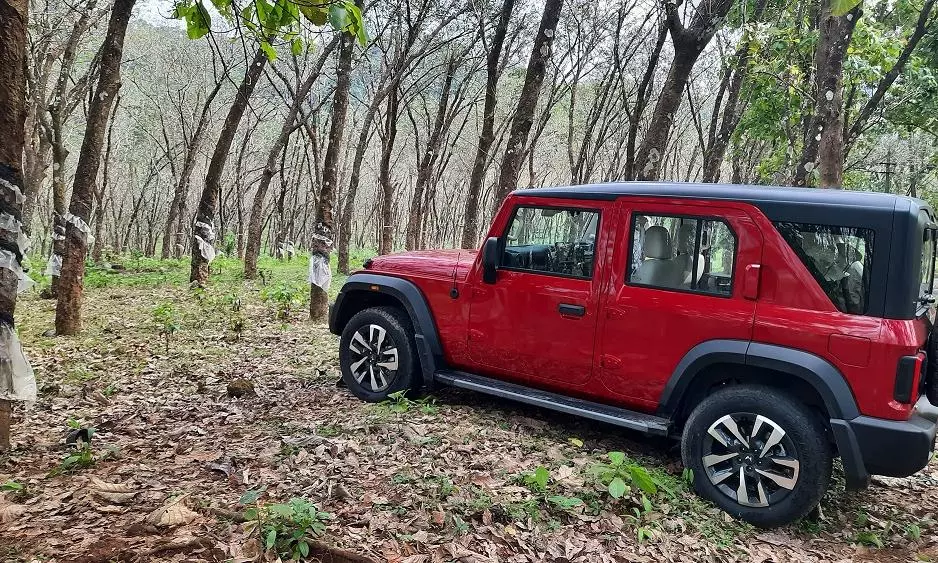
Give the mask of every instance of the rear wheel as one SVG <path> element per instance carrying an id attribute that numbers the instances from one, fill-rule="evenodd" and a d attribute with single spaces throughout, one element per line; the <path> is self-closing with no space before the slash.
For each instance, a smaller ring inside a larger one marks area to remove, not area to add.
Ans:
<path id="1" fill-rule="evenodd" d="M 694 486 L 697 492 L 733 516 L 761 527 L 771 527 L 790 523 L 804 516 L 817 506 L 829 483 L 832 464 L 832 454 L 825 435 L 825 429 L 817 418 L 804 404 L 777 390 L 765 387 L 736 386 L 723 389 L 707 397 L 692 413 L 686 423 L 682 440 L 682 455 L 685 466 L 693 470 Z"/>
<path id="2" fill-rule="evenodd" d="M 411 390 L 419 380 L 415 375 L 417 366 L 416 351 L 410 320 L 399 310 L 391 307 L 368 308 L 353 316 L 345 326 L 340 341 L 340 364 L 343 381 L 355 396 L 367 402 L 377 402 L 387 399 L 389 395 L 400 391 Z"/>

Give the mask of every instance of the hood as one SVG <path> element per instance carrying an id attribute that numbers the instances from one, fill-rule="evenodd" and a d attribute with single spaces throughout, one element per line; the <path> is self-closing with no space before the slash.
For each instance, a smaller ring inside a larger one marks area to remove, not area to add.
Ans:
<path id="1" fill-rule="evenodd" d="M 447 250 L 433 250 L 411 251 L 375 257 L 365 262 L 365 270 L 380 273 L 396 274 L 402 276 L 416 276 L 447 279 L 452 280 L 455 274 L 456 281 L 464 281 L 473 265 L 477 251 L 469 250 L 451 249 Z"/>

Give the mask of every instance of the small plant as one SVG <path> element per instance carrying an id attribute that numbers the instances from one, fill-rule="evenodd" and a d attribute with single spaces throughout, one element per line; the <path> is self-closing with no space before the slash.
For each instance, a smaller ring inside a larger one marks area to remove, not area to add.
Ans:
<path id="1" fill-rule="evenodd" d="M 152 312 L 152 316 L 155 322 L 159 326 L 160 334 L 164 337 L 166 353 L 169 351 L 170 343 L 173 336 L 181 327 L 177 312 L 171 303 L 164 303 L 154 308 Z"/>
<path id="2" fill-rule="evenodd" d="M 520 482 L 530 490 L 537 496 L 534 513 L 536 513 L 536 509 L 537 505 L 543 503 L 549 508 L 558 509 L 565 512 L 572 510 L 583 505 L 583 500 L 577 497 L 570 497 L 558 494 L 553 495 L 549 495 L 549 485 L 551 478 L 549 470 L 542 466 L 538 466 L 532 471 L 520 474 Z"/>
<path id="3" fill-rule="evenodd" d="M 854 538 L 855 543 L 871 547 L 882 548 L 884 545 L 883 541 L 877 533 L 870 531 L 859 531 Z"/>
<path id="4" fill-rule="evenodd" d="M 437 413 L 438 409 L 435 398 L 429 397 L 413 400 L 408 398 L 406 389 L 389 395 L 388 398 L 377 405 L 377 412 L 379 415 L 388 414 L 398 415 L 407 413 L 416 408 L 423 414 L 432 415 Z"/>
<path id="5" fill-rule="evenodd" d="M 550 479 L 550 473 L 544 466 L 538 466 L 534 471 L 525 473 L 521 477 L 522 483 L 530 489 L 533 493 L 540 494 L 546 493 L 548 483 Z"/>
<path id="6" fill-rule="evenodd" d="M 305 292 L 300 290 L 298 286 L 285 283 L 281 283 L 274 286 L 265 287 L 261 292 L 262 299 L 266 302 L 273 302 L 277 308 L 277 320 L 287 320 L 291 317 L 293 310 L 302 305 Z"/>
<path id="7" fill-rule="evenodd" d="M 624 453 L 615 451 L 608 453 L 609 463 L 599 463 L 594 465 L 590 471 L 606 488 L 610 496 L 616 500 L 631 492 L 631 485 L 635 485 L 646 494 L 653 495 L 657 493 L 658 487 L 651 475 L 644 467 L 628 461 Z"/>
<path id="8" fill-rule="evenodd" d="M 121 390 L 117 383 L 111 382 L 102 390 L 102 394 L 106 397 L 110 398 Z"/>
<path id="9" fill-rule="evenodd" d="M 294 498 L 286 503 L 261 504 L 256 502 L 264 490 L 251 490 L 242 495 L 240 503 L 244 505 L 253 505 L 245 511 L 244 516 L 248 521 L 251 528 L 257 530 L 264 550 L 273 550 L 281 557 L 288 557 L 294 560 L 309 557 L 312 541 L 324 533 L 328 522 L 333 515 L 320 511 L 316 505 L 304 499 Z"/>
<path id="10" fill-rule="evenodd" d="M 16 500 L 23 499 L 29 496 L 26 486 L 14 481 L 10 480 L 0 484 L 0 492 L 6 493 L 6 496 L 12 500 Z"/>

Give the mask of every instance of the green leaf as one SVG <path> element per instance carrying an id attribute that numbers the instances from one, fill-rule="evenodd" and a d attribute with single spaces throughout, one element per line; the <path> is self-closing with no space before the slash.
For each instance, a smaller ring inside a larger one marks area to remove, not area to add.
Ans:
<path id="1" fill-rule="evenodd" d="M 329 9 L 329 20 L 334 29 L 340 31 L 344 31 L 348 26 L 348 15 L 345 6 L 340 4 L 332 4 Z"/>
<path id="2" fill-rule="evenodd" d="M 298 543 L 298 548 L 300 553 L 304 558 L 308 557 L 310 550 L 309 544 L 303 540 Z"/>
<path id="3" fill-rule="evenodd" d="M 295 38 L 291 43 L 291 53 L 295 56 L 300 56 L 303 52 L 303 42 L 301 38 Z"/>
<path id="4" fill-rule="evenodd" d="M 269 61 L 273 61 L 276 60 L 277 56 L 276 50 L 266 41 L 261 41 L 260 45 L 262 49 L 267 56 Z"/>
<path id="5" fill-rule="evenodd" d="M 845 15 L 861 3 L 862 0 L 832 0 L 831 5 L 831 14 L 836 17 L 840 17 Z"/>
<path id="6" fill-rule="evenodd" d="M 261 488 L 256 490 L 249 490 L 244 493 L 239 500 L 239 504 L 244 505 L 251 504 L 257 501 L 261 494 L 265 491 L 266 487 Z"/>
<path id="7" fill-rule="evenodd" d="M 288 518 L 292 517 L 294 513 L 294 509 L 291 505 L 285 504 L 274 504 L 269 507 L 271 513 L 277 516 L 284 518 Z"/>
<path id="8" fill-rule="evenodd" d="M 0 490 L 9 491 L 22 491 L 24 488 L 24 486 L 14 481 L 8 481 L 0 485 Z"/>
<path id="9" fill-rule="evenodd" d="M 319 26 L 325 25 L 328 20 L 328 11 L 322 7 L 305 5 L 299 5 L 299 9 L 303 16 L 314 25 Z"/>
<path id="10" fill-rule="evenodd" d="M 534 480 L 540 489 L 544 489 L 547 485 L 550 477 L 549 472 L 546 468 L 542 466 L 538 466 L 534 473 Z"/>
<path id="11" fill-rule="evenodd" d="M 620 465 L 624 463 L 625 459 L 625 454 L 622 452 L 614 451 L 607 454 L 613 465 Z"/>
<path id="12" fill-rule="evenodd" d="M 194 4 L 188 11 L 185 18 L 187 26 L 187 36 L 191 39 L 198 39 L 206 35 L 211 30 L 211 17 L 204 5 L 199 1 Z"/>
<path id="13" fill-rule="evenodd" d="M 568 439 L 569 443 L 578 448 L 583 447 L 584 443 L 582 440 L 576 437 L 572 437 Z"/>
<path id="14" fill-rule="evenodd" d="M 276 543 L 277 533 L 276 529 L 271 529 L 267 534 L 265 540 L 265 549 L 269 549 Z"/>
<path id="15" fill-rule="evenodd" d="M 574 497 L 567 497 L 559 495 L 548 497 L 547 500 L 556 506 L 565 510 L 577 507 L 583 504 L 583 502 L 580 498 Z"/>
<path id="16" fill-rule="evenodd" d="M 626 492 L 628 488 L 624 481 L 620 477 L 616 477 L 608 484 L 608 492 L 613 498 L 618 499 L 622 497 Z"/>
<path id="17" fill-rule="evenodd" d="M 645 468 L 637 465 L 632 465 L 628 467 L 632 482 L 636 484 L 643 492 L 653 495 L 657 493 L 657 487 L 651 476 Z"/>

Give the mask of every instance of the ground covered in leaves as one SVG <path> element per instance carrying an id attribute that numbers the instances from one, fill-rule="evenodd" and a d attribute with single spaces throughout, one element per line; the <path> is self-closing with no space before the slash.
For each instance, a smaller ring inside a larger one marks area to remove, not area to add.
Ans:
<path id="1" fill-rule="evenodd" d="M 410 562 L 465 561 L 883 561 L 938 560 L 938 461 L 911 479 L 880 480 L 863 493 L 845 494 L 840 472 L 818 515 L 789 528 L 767 532 L 734 522 L 687 490 L 675 444 L 644 440 L 607 426 L 454 390 L 438 390 L 432 398 L 367 405 L 337 386 L 337 339 L 323 326 L 306 321 L 305 259 L 263 262 L 264 281 L 243 282 L 237 261 L 219 258 L 209 290 L 190 290 L 185 283 L 187 263 L 126 259 L 123 270 L 93 270 L 88 274 L 83 334 L 77 337 L 51 337 L 55 302 L 27 295 L 18 308 L 19 331 L 41 387 L 39 401 L 27 409 L 16 407 L 13 451 L 0 459 L 0 561 L 245 561 L 322 555 L 317 546 L 327 545 L 346 550 L 345 560 Z"/>

